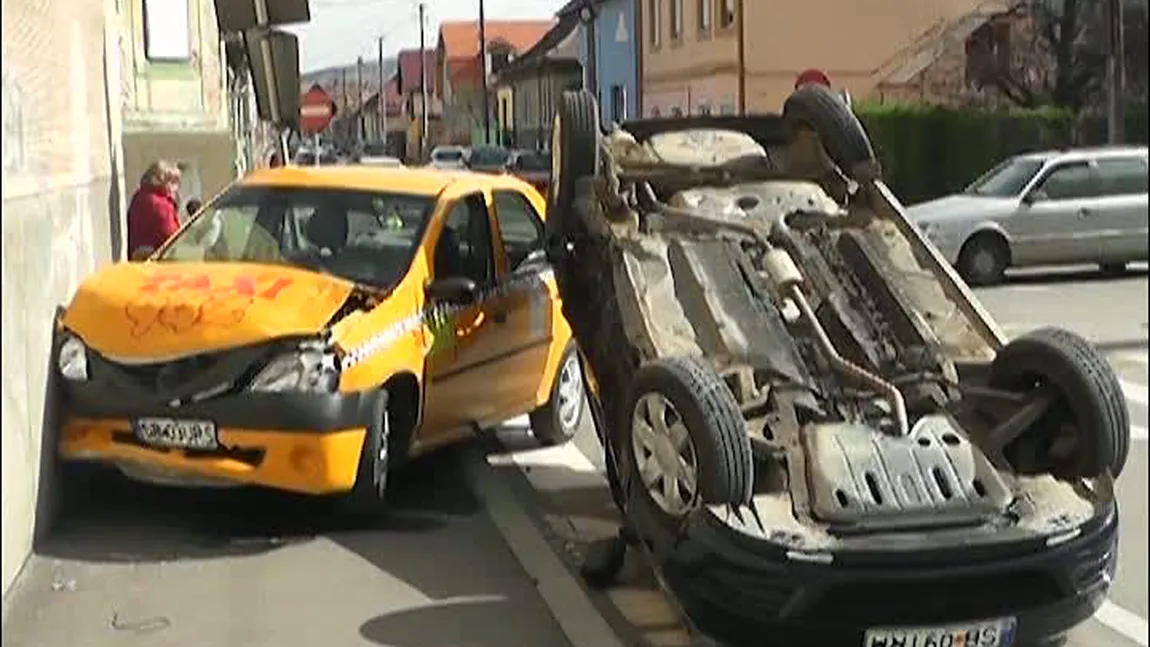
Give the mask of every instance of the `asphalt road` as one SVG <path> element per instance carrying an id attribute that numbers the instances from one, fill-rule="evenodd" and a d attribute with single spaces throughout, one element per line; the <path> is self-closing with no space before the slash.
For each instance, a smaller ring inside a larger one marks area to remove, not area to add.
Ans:
<path id="1" fill-rule="evenodd" d="M 398 480 L 394 489 L 395 511 L 373 528 L 350 527 L 340 523 L 323 503 L 254 491 L 187 491 L 141 486 L 114 476 L 96 479 L 86 504 L 67 514 L 50 541 L 30 563 L 5 611 L 4 638 L 5 647 L 202 647 L 507 647 L 512 645 L 566 647 L 570 645 L 527 574 L 505 544 L 468 474 L 482 459 L 471 445 L 436 456 Z"/>

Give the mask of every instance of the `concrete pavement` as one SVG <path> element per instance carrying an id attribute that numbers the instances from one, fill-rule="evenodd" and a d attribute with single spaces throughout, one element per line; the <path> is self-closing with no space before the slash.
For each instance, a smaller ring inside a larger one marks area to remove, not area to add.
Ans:
<path id="1" fill-rule="evenodd" d="M 114 477 L 96 479 L 88 506 L 66 517 L 58 531 L 29 563 L 5 609 L 4 644 L 13 647 L 110 647 L 114 646 L 247 647 L 387 646 L 392 647 L 567 647 L 571 645 L 540 595 L 549 578 L 524 571 L 486 510 L 504 504 L 483 500 L 469 474 L 482 459 L 471 445 L 431 458 L 396 482 L 394 512 L 372 529 L 342 526 L 323 503 L 255 491 L 196 492 L 145 487 Z"/>

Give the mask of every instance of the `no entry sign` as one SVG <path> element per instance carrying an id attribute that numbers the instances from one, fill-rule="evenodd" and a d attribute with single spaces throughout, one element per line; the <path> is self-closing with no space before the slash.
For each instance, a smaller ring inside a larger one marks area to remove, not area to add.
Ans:
<path id="1" fill-rule="evenodd" d="M 826 73 L 818 69 L 811 68 L 803 71 L 797 76 L 794 87 L 796 89 L 808 84 L 815 84 L 822 85 L 829 88 L 831 85 L 829 78 Z"/>
<path id="2" fill-rule="evenodd" d="M 329 94 L 322 88 L 318 86 L 312 86 L 303 96 L 300 103 L 300 117 L 299 121 L 301 131 L 306 134 L 315 134 L 324 130 L 331 122 L 335 113 L 335 104 Z"/>

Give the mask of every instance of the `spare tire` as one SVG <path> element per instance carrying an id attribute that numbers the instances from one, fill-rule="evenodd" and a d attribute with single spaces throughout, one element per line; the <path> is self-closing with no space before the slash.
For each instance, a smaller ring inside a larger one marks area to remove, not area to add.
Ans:
<path id="1" fill-rule="evenodd" d="M 1094 477 L 1109 472 L 1114 478 L 1121 474 L 1129 454 L 1130 422 L 1126 399 L 1118 377 L 1104 355 L 1088 341 L 1069 331 L 1056 328 L 1041 328 L 1016 338 L 999 351 L 991 366 L 990 385 L 994 388 L 1016 391 L 1027 391 L 1039 386 L 1047 386 L 1055 392 L 1056 398 L 1049 412 L 1021 436 L 1015 443 L 1038 442 L 1040 447 L 1048 447 L 1061 423 L 1073 423 L 1076 445 L 1070 457 L 1049 467 L 1064 477 Z"/>
<path id="2" fill-rule="evenodd" d="M 549 213 L 562 214 L 564 210 L 569 209 L 574 198 L 576 185 L 580 178 L 596 175 L 599 164 L 599 111 L 596 97 L 587 90 L 565 91 L 561 96 L 553 124 L 551 149 L 552 157 L 551 177 L 549 181 L 547 207 Z"/>
<path id="3" fill-rule="evenodd" d="M 694 509 L 707 504 L 744 504 L 750 501 L 753 483 L 753 462 L 750 443 L 739 406 L 727 385 L 709 364 L 699 358 L 675 357 L 656 360 L 640 367 L 633 380 L 624 414 L 630 417 L 620 425 L 619 450 L 624 483 L 632 494 L 638 490 L 665 527 L 674 528 Z"/>
<path id="4" fill-rule="evenodd" d="M 856 116 L 844 100 L 829 88 L 816 84 L 808 84 L 797 89 L 786 100 L 783 110 L 783 117 L 789 136 L 793 138 L 803 129 L 814 130 L 829 158 L 849 177 L 859 182 L 869 181 L 881 177 L 881 171 L 868 135 Z"/>

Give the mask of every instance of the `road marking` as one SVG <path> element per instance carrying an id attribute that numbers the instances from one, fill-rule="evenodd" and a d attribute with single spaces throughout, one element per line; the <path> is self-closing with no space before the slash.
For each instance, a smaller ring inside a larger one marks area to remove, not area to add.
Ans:
<path id="1" fill-rule="evenodd" d="M 1146 351 L 1141 352 L 1133 352 L 1125 353 L 1120 356 L 1123 360 L 1143 365 L 1147 365 L 1150 364 L 1150 352 Z"/>
<path id="2" fill-rule="evenodd" d="M 1094 618 L 1104 625 L 1138 644 L 1142 647 L 1150 647 L 1150 640 L 1147 635 L 1150 631 L 1150 625 L 1145 618 L 1116 605 L 1108 600 L 1103 603 L 1094 616 Z"/>
<path id="3" fill-rule="evenodd" d="M 1150 433 L 1146 426 L 1131 424 L 1131 440 L 1142 441 L 1150 440 Z"/>
<path id="4" fill-rule="evenodd" d="M 1120 380 L 1122 388 L 1127 399 L 1138 403 L 1144 406 L 1148 405 L 1148 388 L 1144 385 L 1124 380 Z"/>
<path id="5" fill-rule="evenodd" d="M 599 471 L 572 441 L 562 445 L 513 451 L 503 454 L 496 454 L 488 456 L 488 463 L 494 466 L 505 466 L 514 465 L 526 470 L 535 467 L 562 467 L 578 473 L 594 473 Z M 509 430 L 498 433 L 499 440 L 505 447 L 518 445 L 517 438 L 507 438 L 511 435 L 520 436 L 519 430 Z"/>

